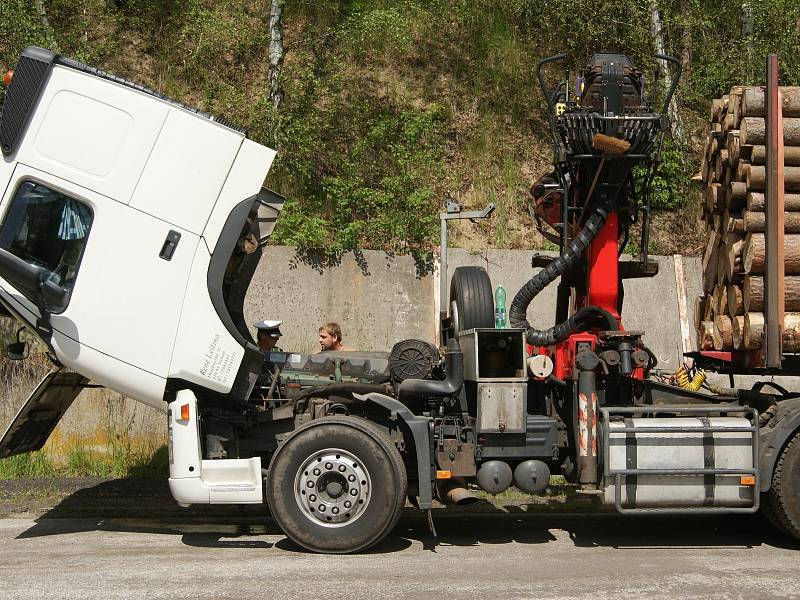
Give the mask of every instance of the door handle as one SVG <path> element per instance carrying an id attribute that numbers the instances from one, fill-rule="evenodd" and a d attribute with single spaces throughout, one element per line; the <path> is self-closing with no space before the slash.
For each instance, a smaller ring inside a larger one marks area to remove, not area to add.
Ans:
<path id="1" fill-rule="evenodd" d="M 167 261 L 170 261 L 181 237 L 180 233 L 174 230 L 170 230 L 162 246 L 159 257 Z"/>

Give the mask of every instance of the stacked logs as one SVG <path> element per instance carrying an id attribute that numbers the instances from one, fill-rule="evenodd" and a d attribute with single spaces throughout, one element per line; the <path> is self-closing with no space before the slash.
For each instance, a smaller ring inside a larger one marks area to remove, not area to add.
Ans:
<path id="1" fill-rule="evenodd" d="M 708 239 L 703 256 L 703 293 L 695 301 L 695 323 L 699 350 L 755 350 L 761 348 L 764 335 L 765 219 L 766 154 L 765 88 L 736 86 L 727 95 L 712 101 L 711 126 L 699 177 L 703 186 L 702 201 Z M 800 87 L 782 87 L 785 196 L 785 315 L 783 339 L 784 352 L 800 352 Z"/>

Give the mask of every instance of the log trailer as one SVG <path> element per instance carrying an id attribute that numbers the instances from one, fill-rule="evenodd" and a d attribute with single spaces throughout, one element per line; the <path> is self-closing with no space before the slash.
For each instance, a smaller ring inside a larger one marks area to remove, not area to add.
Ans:
<path id="1" fill-rule="evenodd" d="M 0 124 L 0 301 L 6 312 L 41 339 L 54 365 L 0 439 L 0 458 L 39 449 L 76 396 L 90 381 L 166 411 L 169 436 L 169 487 L 179 504 L 268 504 L 271 515 L 288 537 L 309 550 L 331 553 L 357 552 L 373 546 L 393 529 L 407 500 L 427 511 L 435 499 L 458 502 L 472 485 L 496 495 L 513 485 L 529 494 L 544 491 L 552 473 L 561 473 L 600 506 L 628 514 L 754 512 L 763 507 L 787 534 L 800 538 L 800 399 L 764 387 L 703 393 L 652 379 L 655 360 L 639 332 L 624 329 L 620 318 L 624 278 L 654 276 L 657 266 L 646 257 L 650 191 L 666 120 L 644 96 L 642 73 L 623 55 L 595 54 L 581 73 L 574 91 L 568 77 L 551 91 L 541 69 L 564 55 L 541 60 L 536 72 L 546 100 L 555 156 L 553 171 L 533 186 L 536 223 L 561 244 L 558 258 L 534 258 L 538 270 L 510 304 L 510 328 L 495 328 L 492 286 L 486 271 L 470 267 L 454 269 L 439 341 L 401 340 L 389 353 L 264 354 L 254 345 L 243 316 L 244 295 L 284 199 L 261 186 L 275 155 L 233 125 L 124 79 L 33 46 L 23 52 L 6 93 Z M 527 322 L 528 307 L 536 294 L 559 279 L 554 327 L 538 331 Z M 629 228 L 641 222 L 641 253 L 637 261 L 618 261 Z M 9 357 L 24 358 L 25 342 L 9 344 Z"/>

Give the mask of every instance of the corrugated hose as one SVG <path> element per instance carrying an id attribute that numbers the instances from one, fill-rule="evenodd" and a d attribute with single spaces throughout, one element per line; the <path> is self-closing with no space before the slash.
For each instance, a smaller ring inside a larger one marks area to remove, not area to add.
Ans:
<path id="1" fill-rule="evenodd" d="M 618 322 L 608 311 L 596 306 L 590 306 L 581 308 L 565 321 L 545 330 L 539 330 L 532 327 L 527 320 L 527 308 L 536 296 L 548 285 L 575 266 L 605 223 L 609 210 L 606 205 L 602 204 L 596 207 L 577 236 L 571 241 L 564 253 L 535 275 L 517 292 L 509 309 L 509 319 L 512 327 L 526 329 L 526 342 L 536 346 L 548 346 L 558 343 L 577 331 L 585 331 L 602 320 L 602 327 L 608 330 L 618 330 Z"/>

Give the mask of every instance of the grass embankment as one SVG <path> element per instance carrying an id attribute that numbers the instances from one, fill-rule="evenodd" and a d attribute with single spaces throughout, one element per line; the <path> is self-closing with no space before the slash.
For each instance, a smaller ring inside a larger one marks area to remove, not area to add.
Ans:
<path id="1" fill-rule="evenodd" d="M 162 478 L 168 476 L 168 461 L 166 447 L 147 444 L 135 447 L 110 444 L 104 447 L 89 445 L 76 441 L 66 448 L 49 448 L 0 460 L 0 479 L 55 477 L 79 477 L 86 476 L 120 478 L 127 477 Z"/>

